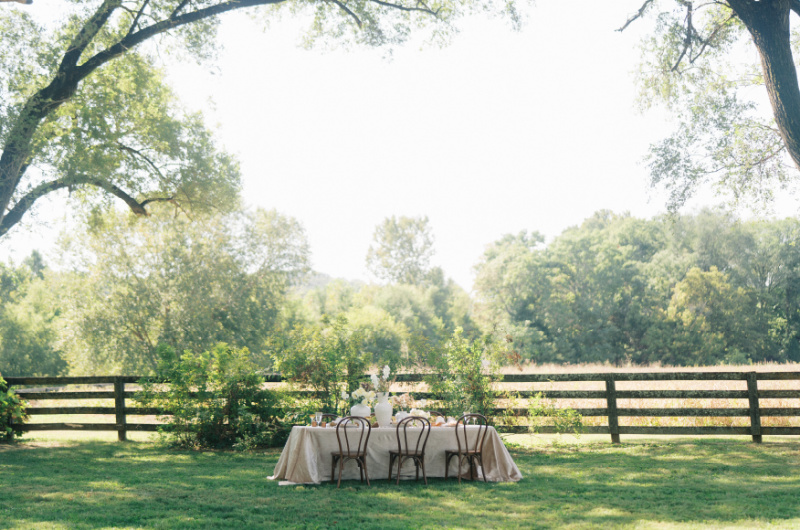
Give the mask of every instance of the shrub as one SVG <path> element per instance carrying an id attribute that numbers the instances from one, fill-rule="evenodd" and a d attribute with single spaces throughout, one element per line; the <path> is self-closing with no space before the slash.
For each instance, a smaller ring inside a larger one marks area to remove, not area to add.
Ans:
<path id="1" fill-rule="evenodd" d="M 6 441 L 12 441 L 16 433 L 11 426 L 14 423 L 22 423 L 29 418 L 26 412 L 27 404 L 18 397 L 13 391 L 9 389 L 7 384 L 0 374 L 0 434 L 3 434 Z"/>
<path id="2" fill-rule="evenodd" d="M 288 381 L 305 388 L 310 388 L 317 391 L 320 409 L 325 412 L 345 412 L 344 405 L 340 397 L 342 389 L 350 393 L 358 387 L 369 364 L 370 354 L 363 350 L 363 337 L 360 332 L 349 329 L 345 317 L 338 317 L 326 328 L 298 326 L 284 337 L 272 341 L 269 352 L 274 366 Z"/>
<path id="3" fill-rule="evenodd" d="M 538 392 L 533 399 L 529 400 L 528 409 L 529 425 L 529 429 L 533 434 L 543 425 L 542 418 L 550 418 L 556 433 L 561 434 L 569 432 L 578 437 L 583 431 L 583 419 L 582 415 L 572 408 L 559 408 L 555 406 L 555 400 L 549 399 L 541 392 Z"/>
<path id="4" fill-rule="evenodd" d="M 465 412 L 480 413 L 489 418 L 495 407 L 495 399 L 499 397 L 499 393 L 493 389 L 493 383 L 498 380 L 497 370 L 501 362 L 508 354 L 507 343 L 511 343 L 509 336 L 500 340 L 496 334 L 488 334 L 474 341 L 464 338 L 462 330 L 458 327 L 449 340 L 439 347 L 433 350 L 428 357 L 432 372 L 425 379 L 431 391 L 441 399 L 441 411 L 456 418 Z"/>
<path id="5" fill-rule="evenodd" d="M 156 377 L 142 382 L 143 389 L 135 398 L 146 406 L 156 407 L 164 411 L 166 423 L 159 431 L 173 444 L 182 447 L 229 447 L 245 449 L 284 443 L 290 429 L 285 421 L 287 398 L 280 392 L 263 388 L 263 376 L 259 375 L 247 349 L 235 349 L 221 343 L 209 351 L 197 354 L 187 351 L 179 357 L 168 346 L 158 346 L 160 359 Z"/>

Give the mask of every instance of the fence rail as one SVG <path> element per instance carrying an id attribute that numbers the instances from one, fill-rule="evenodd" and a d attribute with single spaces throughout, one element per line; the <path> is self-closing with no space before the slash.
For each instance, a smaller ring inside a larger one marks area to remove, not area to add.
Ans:
<path id="1" fill-rule="evenodd" d="M 759 389 L 758 383 L 762 381 L 800 381 L 800 372 L 642 372 L 631 373 L 508 374 L 502 377 L 501 384 L 527 384 L 526 389 L 514 391 L 521 398 L 531 398 L 543 390 L 532 389 L 534 384 L 551 383 L 604 383 L 603 390 L 546 390 L 546 398 L 554 400 L 604 400 L 605 406 L 574 408 L 584 417 L 607 417 L 607 424 L 584 426 L 584 432 L 592 434 L 609 434 L 613 443 L 619 443 L 621 435 L 746 435 L 759 444 L 764 435 L 800 435 L 800 426 L 762 426 L 761 417 L 800 417 L 800 407 L 760 407 L 760 399 L 800 399 L 800 389 Z M 57 407 L 37 406 L 28 408 L 29 415 L 114 415 L 115 423 L 29 423 L 12 425 L 16 432 L 68 430 L 93 431 L 117 431 L 120 442 L 126 440 L 128 431 L 156 431 L 159 424 L 130 421 L 130 416 L 151 416 L 160 414 L 158 409 L 127 406 L 125 401 L 136 394 L 125 385 L 137 383 L 141 378 L 137 376 L 91 376 L 87 377 L 5 377 L 8 387 L 55 385 L 113 385 L 113 389 L 46 392 L 36 389 L 16 388 L 17 395 L 26 400 L 114 399 L 114 406 Z M 694 417 L 719 418 L 742 417 L 749 418 L 749 426 L 712 425 L 683 427 L 675 426 L 642 426 L 620 425 L 619 419 L 625 417 Z M 747 400 L 747 406 L 725 407 L 620 407 L 618 401 L 632 399 L 724 399 Z M 673 389 L 617 390 L 617 383 L 682 382 L 687 381 L 741 381 L 746 383 L 745 390 Z M 400 374 L 396 381 L 400 383 L 418 383 L 424 380 L 421 374 Z M 528 409 L 497 407 L 494 414 L 526 415 Z M 528 427 L 508 425 L 499 427 L 507 432 L 527 431 Z M 283 381 L 279 373 L 265 376 L 265 382 L 275 383 Z M 415 391 L 417 398 L 436 399 L 436 395 Z M 553 426 L 541 426 L 537 432 L 556 432 Z"/>

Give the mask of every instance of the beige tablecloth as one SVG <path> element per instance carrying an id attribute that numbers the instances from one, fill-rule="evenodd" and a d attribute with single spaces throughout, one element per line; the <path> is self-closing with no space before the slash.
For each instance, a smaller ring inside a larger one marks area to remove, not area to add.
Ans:
<path id="1" fill-rule="evenodd" d="M 339 450 L 335 428 L 294 426 L 270 479 L 290 483 L 317 483 L 330 480 L 332 463 L 331 453 Z M 495 482 L 517 482 L 523 477 L 495 429 L 490 427 L 485 440 L 482 457 L 487 480 Z M 396 428 L 372 428 L 367 451 L 367 466 L 370 480 L 388 479 L 389 451 L 397 448 Z M 432 427 L 426 448 L 425 465 L 427 477 L 445 477 L 445 449 L 457 450 L 455 427 Z M 359 479 L 358 466 L 354 461 L 346 462 L 342 480 Z M 415 467 L 409 459 L 402 466 L 401 479 L 415 478 Z M 451 459 L 449 476 L 456 477 L 458 472 L 457 458 Z M 462 476 L 469 471 L 465 463 L 462 469 Z M 470 426 L 468 432 L 475 432 L 478 428 Z M 396 479 L 396 463 L 392 477 Z M 484 477 L 480 468 L 478 477 Z"/>

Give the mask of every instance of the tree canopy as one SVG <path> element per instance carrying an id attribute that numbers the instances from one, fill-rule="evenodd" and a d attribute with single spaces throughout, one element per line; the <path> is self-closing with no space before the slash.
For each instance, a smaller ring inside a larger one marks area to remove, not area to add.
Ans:
<path id="1" fill-rule="evenodd" d="M 655 20 L 655 30 L 643 41 L 643 58 L 639 73 L 643 107 L 662 104 L 677 117 L 677 129 L 670 137 L 650 147 L 649 163 L 652 185 L 663 185 L 670 192 L 669 207 L 677 210 L 703 184 L 711 184 L 737 202 L 743 200 L 763 204 L 771 200 L 775 190 L 797 179 L 800 162 L 800 96 L 794 51 L 800 42 L 800 34 L 790 28 L 790 17 L 800 14 L 800 3 L 795 0 L 725 0 L 710 2 L 687 0 L 644 0 L 638 11 L 623 25 L 622 31 L 637 19 L 652 16 Z M 768 106 L 772 108 L 772 119 L 765 118 L 761 108 Z"/>
<path id="2" fill-rule="evenodd" d="M 377 277 L 383 280 L 414 285 L 422 283 L 431 272 L 430 260 L 434 252 L 433 244 L 434 240 L 427 216 L 414 218 L 402 216 L 398 218 L 392 216 L 376 227 L 373 237 L 374 245 L 370 245 L 366 259 L 369 270 Z"/>
<path id="3" fill-rule="evenodd" d="M 372 46 L 393 45 L 405 42 L 414 31 L 426 31 L 431 39 L 445 42 L 460 18 L 470 13 L 485 12 L 505 16 L 517 24 L 521 20 L 514 1 L 486 0 L 385 1 L 373 0 L 354 2 L 315 0 L 65 0 L 60 4 L 68 13 L 58 25 L 36 21 L 25 8 L 3 4 L 4 16 L 0 24 L 0 147 L 0 237 L 20 221 L 38 199 L 57 190 L 68 189 L 78 199 L 102 200 L 115 197 L 141 216 L 153 201 L 170 201 L 184 208 L 229 206 L 238 189 L 238 172 L 234 160 L 217 149 L 199 117 L 179 112 L 157 66 L 159 46 L 173 46 L 202 61 L 213 57 L 219 44 L 214 35 L 221 14 L 241 9 L 260 10 L 268 18 L 276 18 L 278 11 L 309 12 L 313 18 L 307 39 Z"/>

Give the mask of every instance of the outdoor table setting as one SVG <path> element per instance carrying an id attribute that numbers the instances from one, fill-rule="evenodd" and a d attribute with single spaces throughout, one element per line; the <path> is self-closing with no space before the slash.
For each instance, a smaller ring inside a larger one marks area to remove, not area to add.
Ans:
<path id="1" fill-rule="evenodd" d="M 270 479 L 279 480 L 281 485 L 302 483 L 307 484 L 317 484 L 331 479 L 332 463 L 332 453 L 339 451 L 335 421 L 328 426 L 294 426 Z M 481 481 L 485 475 L 487 481 L 500 482 L 518 481 L 523 477 L 494 427 L 488 426 L 482 452 L 482 466 L 477 466 L 476 475 Z M 385 427 L 372 427 L 366 452 L 367 467 L 370 481 L 389 477 L 389 452 L 398 448 L 396 425 L 390 424 Z M 455 424 L 452 420 L 447 424 L 432 426 L 425 451 L 424 463 L 428 477 L 445 477 L 445 451 L 458 449 Z M 342 480 L 356 480 L 360 478 L 358 465 L 344 466 Z M 400 479 L 414 479 L 416 475 L 414 465 L 401 468 Z M 458 458 L 452 458 L 447 475 L 454 478 L 459 475 Z M 473 425 L 466 425 L 467 436 L 476 435 L 480 427 Z M 462 477 L 469 477 L 469 466 L 463 465 L 460 471 Z M 393 478 L 397 477 L 395 468 Z"/>

